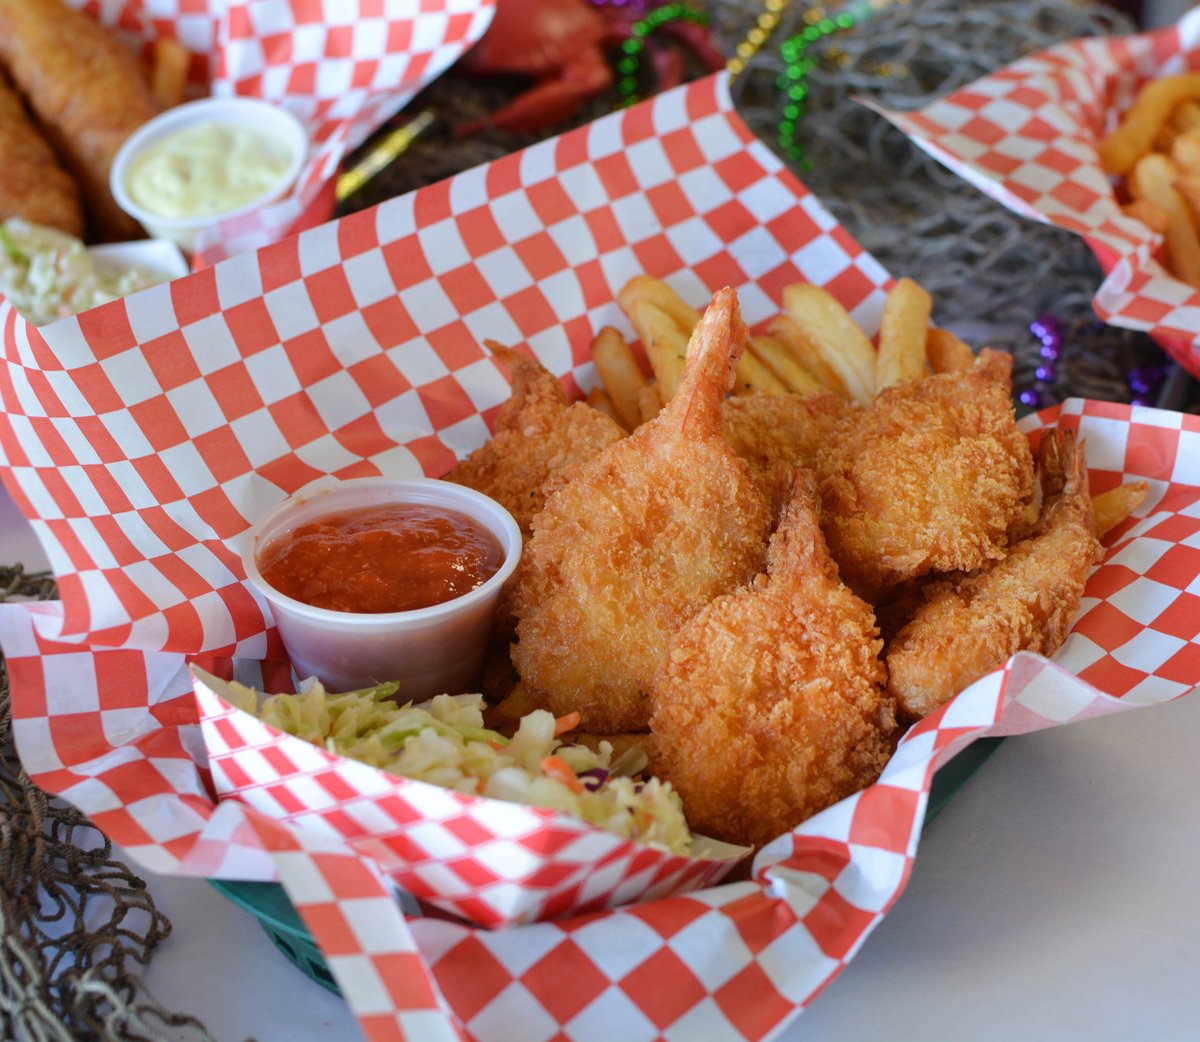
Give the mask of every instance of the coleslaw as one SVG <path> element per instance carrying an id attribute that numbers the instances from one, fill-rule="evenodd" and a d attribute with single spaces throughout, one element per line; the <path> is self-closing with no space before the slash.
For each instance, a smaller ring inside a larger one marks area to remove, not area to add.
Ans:
<path id="1" fill-rule="evenodd" d="M 667 781 L 631 777 L 645 766 L 644 754 L 630 752 L 613 761 L 611 743 L 600 741 L 597 751 L 558 739 L 561 722 L 545 709 L 525 714 L 511 739 L 484 726 L 482 694 L 440 695 L 421 705 L 390 702 L 399 685 L 392 683 L 331 695 L 315 679 L 302 693 L 261 696 L 253 688 L 234 682 L 220 685 L 220 692 L 231 704 L 262 719 L 267 725 L 344 756 L 395 774 L 466 793 L 567 812 L 615 834 L 673 854 L 688 855 L 692 842 L 679 797 Z"/>
<path id="2" fill-rule="evenodd" d="M 138 267 L 98 265 L 83 243 L 71 235 L 12 217 L 0 225 L 0 291 L 29 322 L 39 326 L 98 306 L 163 281 L 164 275 Z"/>

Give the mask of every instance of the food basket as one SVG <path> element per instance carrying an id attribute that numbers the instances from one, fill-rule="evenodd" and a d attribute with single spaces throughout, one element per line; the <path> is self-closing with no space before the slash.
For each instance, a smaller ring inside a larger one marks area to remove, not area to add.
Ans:
<path id="1" fill-rule="evenodd" d="M 215 800 L 188 665 L 192 662 L 265 691 L 295 689 L 266 611 L 246 588 L 235 549 L 251 518 L 319 475 L 441 473 L 488 437 L 488 423 L 510 386 L 479 344 L 485 338 L 525 344 L 574 396 L 595 385 L 590 339 L 606 323 L 631 333 L 614 298 L 631 275 L 654 274 L 693 303 L 730 284 L 752 326 L 776 315 L 784 286 L 806 280 L 826 286 L 868 332 L 876 329 L 889 279 L 733 112 L 724 75 L 698 81 L 494 163 L 47 328 L 30 330 L 1 303 L 0 449 L 4 482 L 43 542 L 58 579 L 62 602 L 0 605 L 0 637 L 11 679 L 14 740 L 36 783 L 74 803 L 147 870 L 237 882 L 280 883 L 368 1038 L 508 1037 L 514 1024 L 528 1035 L 582 1039 L 599 1023 L 608 1034 L 759 1039 L 776 1034 L 842 969 L 905 888 L 937 770 L 976 742 L 1175 698 L 1194 689 L 1200 672 L 1189 636 L 1194 597 L 1200 422 L 1181 414 L 1076 399 L 1023 420 L 1030 437 L 1056 424 L 1086 437 L 1094 491 L 1144 476 L 1153 490 L 1138 514 L 1113 532 L 1069 638 L 1053 663 L 1023 652 L 909 731 L 878 782 L 781 836 L 757 854 L 749 879 L 606 910 L 489 931 L 454 918 L 407 914 L 375 861 L 325 832 L 294 828 L 231 800 Z"/>
<path id="2" fill-rule="evenodd" d="M 1155 78 L 1200 69 L 1200 11 L 1194 9 L 1172 27 L 1128 37 L 1098 37 L 1068 41 L 1010 64 L 912 113 L 878 110 L 924 150 L 998 202 L 1032 220 L 1053 224 L 1084 237 L 1106 274 L 1092 302 L 1097 314 L 1109 324 L 1149 332 L 1187 371 L 1200 376 L 1200 293 L 1171 274 L 1163 265 L 1162 236 L 1123 212 L 1114 184 L 1100 162 L 1096 143 L 1115 127 L 1142 85 Z"/>
<path id="3" fill-rule="evenodd" d="M 343 158 L 482 36 L 491 18 L 494 0 L 436 0 L 418 5 L 398 0 L 301 4 L 280 0 L 145 3 L 126 0 L 98 5 L 81 0 L 65 0 L 73 6 L 85 9 L 133 45 L 149 50 L 156 39 L 175 39 L 192 55 L 189 71 L 193 93 L 260 98 L 286 107 L 306 124 L 313 147 L 290 195 L 248 218 L 227 222 L 197 241 L 196 257 L 206 264 L 258 247 L 329 218 L 334 208 L 334 179 Z"/>
<path id="4" fill-rule="evenodd" d="M 289 900 L 283 887 L 277 884 L 213 879 L 210 885 L 234 904 L 256 919 L 262 929 L 281 953 L 307 976 L 329 990 L 337 992 L 338 986 L 329 970 L 325 957 L 303 920 Z M 922 827 L 927 826 L 945 807 L 957 792 L 990 757 L 1004 739 L 984 737 L 967 747 L 935 773 L 931 786 Z"/>

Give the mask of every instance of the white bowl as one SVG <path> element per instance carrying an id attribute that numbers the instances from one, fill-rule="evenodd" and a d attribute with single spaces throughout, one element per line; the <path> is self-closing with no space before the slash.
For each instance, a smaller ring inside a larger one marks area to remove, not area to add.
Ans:
<path id="1" fill-rule="evenodd" d="M 156 238 L 128 242 L 104 244 L 88 247 L 88 252 L 99 269 L 118 270 L 134 267 L 161 275 L 166 281 L 181 278 L 189 273 L 189 266 L 175 240 Z"/>
<path id="2" fill-rule="evenodd" d="M 176 106 L 145 123 L 126 140 L 116 154 L 110 170 L 110 189 L 117 203 L 144 227 L 151 236 L 171 239 L 189 253 L 202 231 L 222 221 L 248 215 L 281 198 L 295 182 L 308 156 L 309 140 L 307 129 L 297 116 L 281 106 L 258 99 L 236 97 L 206 98 Z M 284 142 L 290 151 L 290 161 L 286 170 L 272 186 L 250 202 L 222 212 L 191 217 L 165 216 L 147 209 L 132 198 L 127 186 L 132 166 L 142 153 L 168 136 L 189 127 L 208 122 L 226 125 L 248 126 L 268 133 Z"/>
<path id="3" fill-rule="evenodd" d="M 521 531 L 507 509 L 481 493 L 449 482 L 432 479 L 394 479 L 382 477 L 344 480 L 325 478 L 301 490 L 260 518 L 247 533 L 241 556 L 248 580 L 269 603 L 279 633 L 300 679 L 316 675 L 330 692 L 346 691 L 393 680 L 400 682 L 399 699 L 420 701 L 441 693 L 465 693 L 480 670 L 497 600 L 502 587 L 516 568 L 522 549 Z M 281 593 L 264 580 L 257 561 L 258 551 L 273 540 L 315 519 L 338 511 L 400 502 L 436 506 L 459 512 L 485 526 L 498 540 L 505 557 L 499 570 L 484 583 L 457 598 L 422 609 L 384 613 L 355 613 L 315 607 Z"/>

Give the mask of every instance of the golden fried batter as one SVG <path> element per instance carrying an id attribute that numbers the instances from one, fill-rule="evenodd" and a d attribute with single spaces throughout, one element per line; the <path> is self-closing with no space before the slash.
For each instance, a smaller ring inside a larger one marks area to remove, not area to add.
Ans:
<path id="1" fill-rule="evenodd" d="M 832 555 L 848 585 L 865 594 L 936 571 L 973 570 L 1004 556 L 1009 529 L 1018 521 L 1033 488 L 1033 465 L 1027 441 L 1015 425 L 1010 382 L 1012 360 L 1008 354 L 984 349 L 971 370 L 936 375 L 886 388 L 869 408 L 851 415 L 838 426 L 828 447 L 818 454 L 823 529 Z"/>
<path id="2" fill-rule="evenodd" d="M 512 394 L 496 414 L 494 436 L 454 467 L 444 479 L 478 490 L 500 502 L 512 515 L 528 539 L 531 519 L 544 507 L 546 481 L 560 473 L 597 455 L 602 449 L 624 437 L 624 430 L 611 418 L 581 401 L 569 405 L 559 380 L 534 359 L 490 340 L 487 346 L 511 372 Z"/>
<path id="3" fill-rule="evenodd" d="M 812 466 L 819 449 L 828 441 L 835 426 L 853 411 L 852 405 L 837 395 L 824 392 L 812 394 L 756 394 L 729 398 L 722 405 L 725 437 L 735 452 L 749 463 L 756 482 L 765 497 L 774 498 L 780 464 L 806 468 Z"/>
<path id="4" fill-rule="evenodd" d="M 749 586 L 715 600 L 677 633 L 653 692 L 651 728 L 662 766 L 681 797 L 692 830 L 731 842 L 761 846 L 817 812 L 873 782 L 890 756 L 895 720 L 891 699 L 884 692 L 878 633 L 871 607 L 842 585 L 819 530 L 815 483 L 810 475 L 799 471 L 768 553 L 767 572 Z"/>
<path id="5" fill-rule="evenodd" d="M 622 733 L 644 729 L 649 719 L 649 691 L 674 631 L 712 598 L 749 580 L 763 565 L 771 514 L 745 463 L 734 455 L 722 436 L 721 403 L 729 389 L 747 335 L 733 291 L 720 291 L 694 332 L 680 389 L 658 416 L 574 471 L 536 517 L 515 595 L 519 639 L 512 660 L 532 697 L 558 715 L 579 711 L 583 730 Z"/>
<path id="6" fill-rule="evenodd" d="M 1016 544 L 1002 562 L 967 578 L 934 582 L 926 591 L 926 600 L 891 643 L 886 654 L 891 688 L 903 712 L 914 719 L 928 714 L 976 680 L 997 668 L 1020 649 L 1051 655 L 1062 645 L 1080 602 L 1086 578 L 1103 551 L 1096 537 L 1082 443 L 1077 446 L 1072 433 L 1044 433 L 1039 458 L 1044 499 L 1040 521 L 1032 536 Z"/>
<path id="7" fill-rule="evenodd" d="M 112 240 L 140 238 L 143 230 L 118 207 L 109 190 L 109 170 L 115 154 L 127 136 L 158 112 L 158 105 L 140 69 L 137 56 L 92 18 L 58 0 L 0 0 L 0 56 L 61 159 L 80 185 L 93 237 Z"/>
<path id="8" fill-rule="evenodd" d="M 80 239 L 84 233 L 84 222 L 78 189 L 71 177 L 60 165 L 50 145 L 27 114 L 19 96 L 12 87 L 4 73 L 0 69 L 0 155 L 3 159 L 0 169 L 0 222 L 16 216 L 34 224 L 57 228 Z"/>

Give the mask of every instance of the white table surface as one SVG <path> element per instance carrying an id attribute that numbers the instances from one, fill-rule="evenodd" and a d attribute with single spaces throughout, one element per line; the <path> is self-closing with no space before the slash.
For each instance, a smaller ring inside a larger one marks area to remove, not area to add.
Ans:
<path id="1" fill-rule="evenodd" d="M 1196 899 L 1200 867 L 1200 697 L 1007 740 L 926 830 L 908 889 L 842 975 L 780 1036 L 781 1042 L 821 1039 L 842 1042 L 920 1039 L 924 1042 L 1012 1042 L 1017 1039 L 1110 1042 L 1193 1040 L 1200 1037 L 1200 914 Z M 220 1042 L 303 1042 L 360 1038 L 343 1002 L 290 965 L 251 918 L 201 880 L 148 875 L 150 891 L 175 928 L 155 954 L 143 977 L 154 995 L 169 1008 L 197 1015 Z M 35 547 L 14 531 L 14 510 L 0 491 L 0 553 L 8 560 L 13 549 Z"/>

